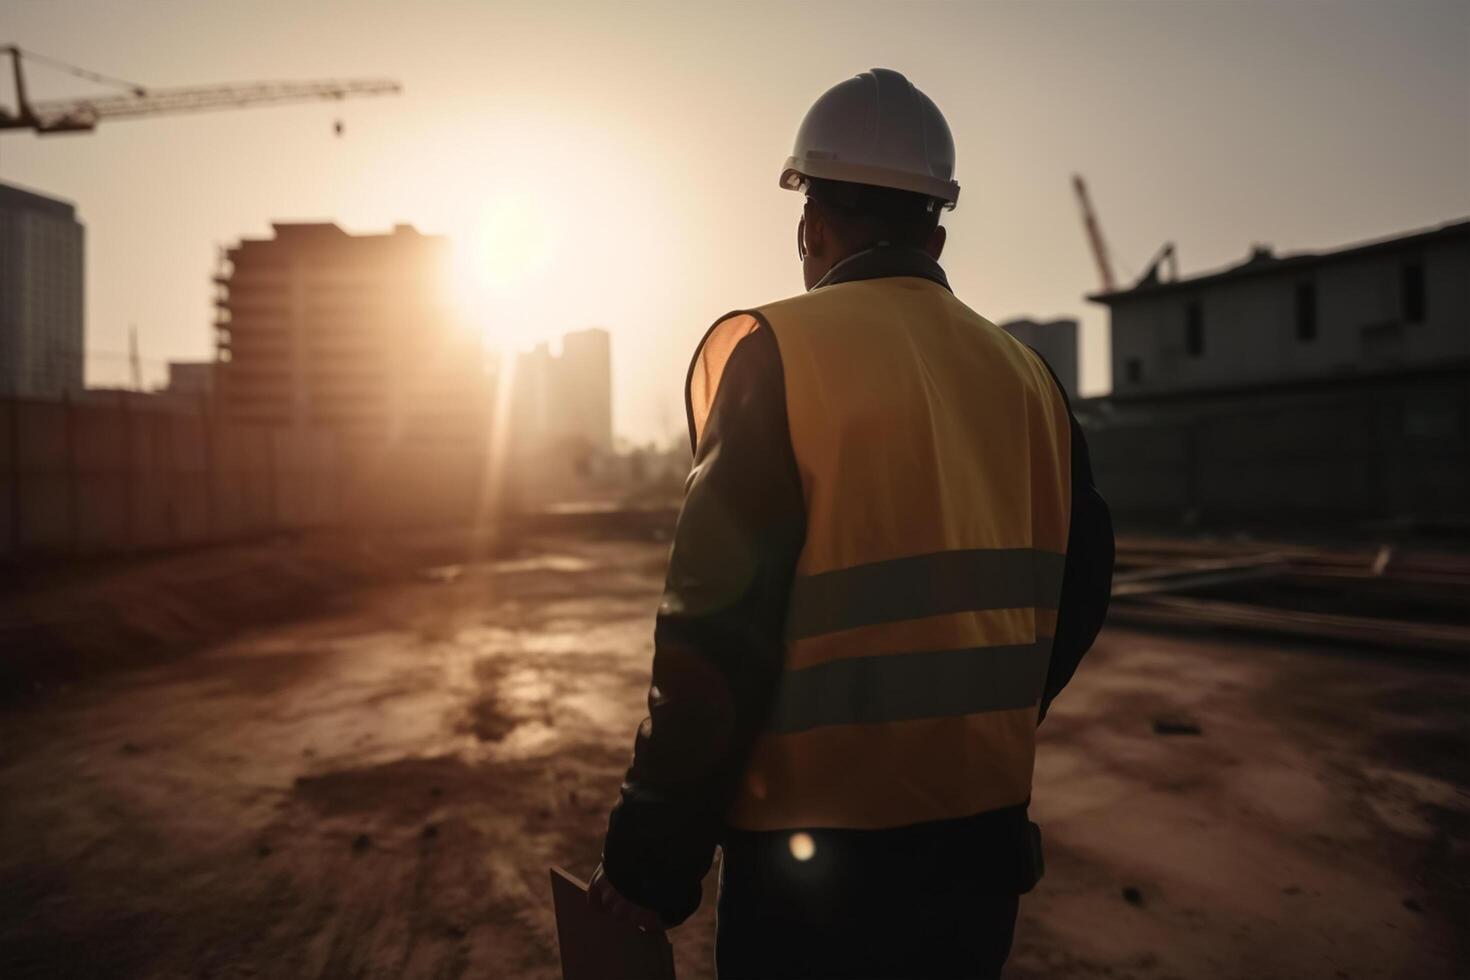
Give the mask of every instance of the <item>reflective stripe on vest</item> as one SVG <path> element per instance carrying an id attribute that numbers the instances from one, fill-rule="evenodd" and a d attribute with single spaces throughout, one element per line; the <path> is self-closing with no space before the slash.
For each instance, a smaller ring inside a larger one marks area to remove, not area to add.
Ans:
<path id="1" fill-rule="evenodd" d="M 1043 637 L 1030 644 L 944 650 L 839 660 L 784 673 L 767 731 L 776 734 L 788 734 L 832 725 L 875 724 L 1024 708 L 1035 705 L 1043 687 L 1050 650 L 1050 638 Z"/>
<path id="2" fill-rule="evenodd" d="M 784 302 L 728 317 L 712 329 L 690 369 L 689 406 L 696 434 L 701 433 L 726 361 L 740 339 L 760 328 L 774 331 L 785 376 L 788 423 L 807 508 L 807 532 L 788 606 L 786 664 L 764 732 L 757 740 L 727 822 L 738 828 L 764 830 L 816 827 L 878 828 L 960 817 L 1026 801 L 1030 792 L 1037 708 L 1045 679 L 1064 564 L 1070 507 L 1070 434 L 1064 401 L 1035 355 L 928 279 L 893 277 L 828 286 Z"/>
<path id="3" fill-rule="evenodd" d="M 787 636 L 795 639 L 884 622 L 913 619 L 968 610 L 1025 607 L 1053 607 L 1060 590 L 1066 555 L 1033 549 L 970 549 L 934 553 L 867 564 L 796 579 L 793 586 L 788 615 Z"/>

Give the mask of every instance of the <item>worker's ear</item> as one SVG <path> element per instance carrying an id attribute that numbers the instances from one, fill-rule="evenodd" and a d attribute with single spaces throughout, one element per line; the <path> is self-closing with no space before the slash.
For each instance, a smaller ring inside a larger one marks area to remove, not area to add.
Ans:
<path id="1" fill-rule="evenodd" d="M 803 209 L 803 218 L 799 233 L 802 237 L 802 247 L 805 254 L 821 257 L 824 253 L 828 231 L 821 209 L 812 206 L 809 202 Z"/>
<path id="2" fill-rule="evenodd" d="M 820 209 L 808 201 L 803 210 L 803 218 L 799 226 L 803 281 L 807 290 L 813 289 L 831 267 L 832 260 L 829 254 L 832 244 L 830 240 L 829 228 Z"/>
<path id="3" fill-rule="evenodd" d="M 941 225 L 935 228 L 925 246 L 924 251 L 937 261 L 940 257 L 947 239 L 947 229 Z"/>

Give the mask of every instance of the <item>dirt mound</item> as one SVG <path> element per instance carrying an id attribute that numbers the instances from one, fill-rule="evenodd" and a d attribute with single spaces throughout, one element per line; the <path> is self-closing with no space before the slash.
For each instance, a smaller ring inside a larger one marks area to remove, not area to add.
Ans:
<path id="1" fill-rule="evenodd" d="M 16 575 L 0 604 L 0 697 L 37 690 L 102 670 L 145 665 L 172 657 L 244 628 L 291 618 L 318 609 L 328 598 L 369 581 L 393 575 L 403 569 L 403 554 L 377 543 L 326 536 L 218 548 L 80 568 L 58 567 Z"/>

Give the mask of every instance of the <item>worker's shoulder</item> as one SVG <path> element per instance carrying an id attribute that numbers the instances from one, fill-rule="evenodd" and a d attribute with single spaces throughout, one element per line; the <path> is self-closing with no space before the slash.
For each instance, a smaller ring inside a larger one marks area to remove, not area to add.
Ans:
<path id="1" fill-rule="evenodd" d="M 817 293 L 808 292 L 752 306 L 734 309 L 717 318 L 711 326 L 701 344 L 701 350 L 720 347 L 730 350 L 747 337 L 761 332 L 770 333 L 789 323 L 804 320 L 803 311 L 811 309 L 812 299 Z"/>
<path id="2" fill-rule="evenodd" d="M 1028 379 L 1034 390 L 1045 393 L 1047 400 L 1059 400 L 1063 406 L 1067 406 L 1067 398 L 1054 371 L 1042 355 L 1034 348 L 1015 337 L 1008 331 L 981 317 L 982 322 L 993 349 L 1010 364 L 1012 369 Z"/>
<path id="3" fill-rule="evenodd" d="M 843 287 L 833 286 L 816 291 L 797 294 L 783 298 L 733 310 L 719 318 L 714 325 L 715 330 L 743 329 L 753 331 L 763 325 L 770 326 L 772 321 L 785 322 L 795 316 L 799 317 L 802 311 L 814 308 L 827 302 L 830 298 L 820 295 Z"/>
<path id="4" fill-rule="evenodd" d="M 872 296 L 891 288 L 892 279 L 873 279 L 838 283 L 753 306 L 730 314 L 731 318 L 743 314 L 778 330 L 783 326 L 825 320 L 818 312 L 830 312 L 836 307 L 848 314 L 864 310 L 872 310 Z"/>
<path id="5" fill-rule="evenodd" d="M 844 287 L 838 285 L 801 293 L 761 304 L 752 308 L 751 312 L 769 319 L 772 317 L 781 318 L 801 310 L 813 308 L 831 301 L 832 295 Z"/>

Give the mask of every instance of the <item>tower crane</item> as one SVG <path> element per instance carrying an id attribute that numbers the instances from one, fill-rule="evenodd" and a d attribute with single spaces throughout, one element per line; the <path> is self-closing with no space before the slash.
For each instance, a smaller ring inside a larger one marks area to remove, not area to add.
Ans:
<path id="1" fill-rule="evenodd" d="M 1086 185 L 1081 175 L 1074 174 L 1072 180 L 1081 211 L 1086 232 L 1102 282 L 1103 292 L 1110 293 L 1117 291 L 1117 283 L 1113 271 L 1111 258 L 1090 200 Z M 1146 271 L 1137 281 L 1136 286 L 1155 285 L 1179 280 L 1177 252 L 1174 242 L 1166 242 L 1153 257 Z"/>
<path id="2" fill-rule="evenodd" d="M 1117 288 L 1109 253 L 1093 209 L 1084 180 L 1080 174 L 1073 174 L 1073 185 L 1081 208 L 1084 225 L 1105 292 L 1113 292 Z"/>
<path id="3" fill-rule="evenodd" d="M 8 54 L 12 61 L 16 100 L 15 113 L 0 107 L 0 130 L 32 130 L 39 134 L 92 131 L 101 121 L 177 113 L 321 100 L 339 100 L 350 97 L 399 93 L 402 87 L 395 81 L 383 79 L 335 80 L 304 82 L 267 82 L 154 89 L 61 62 L 12 45 L 0 46 L 0 54 Z M 81 78 L 125 89 L 128 94 L 31 103 L 27 95 L 22 58 L 53 66 Z M 335 129 L 340 136 L 340 122 Z"/>

